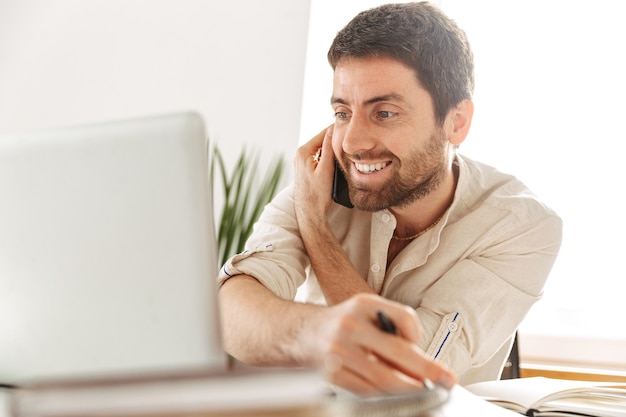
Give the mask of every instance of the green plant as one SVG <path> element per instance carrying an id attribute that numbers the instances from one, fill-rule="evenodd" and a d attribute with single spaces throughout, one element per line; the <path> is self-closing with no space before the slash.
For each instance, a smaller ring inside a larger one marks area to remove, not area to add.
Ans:
<path id="1" fill-rule="evenodd" d="M 258 172 L 259 166 L 259 153 L 243 148 L 233 170 L 229 174 L 223 157 L 217 146 L 214 146 L 210 166 L 210 181 L 214 186 L 217 180 L 215 171 L 217 170 L 221 178 L 224 195 L 222 210 L 217 229 L 218 257 L 221 266 L 233 255 L 244 250 L 245 243 L 252 232 L 253 226 L 258 219 L 264 207 L 274 196 L 278 188 L 285 166 L 284 158 L 280 156 L 274 157 L 259 185 L 258 181 L 261 176 Z"/>

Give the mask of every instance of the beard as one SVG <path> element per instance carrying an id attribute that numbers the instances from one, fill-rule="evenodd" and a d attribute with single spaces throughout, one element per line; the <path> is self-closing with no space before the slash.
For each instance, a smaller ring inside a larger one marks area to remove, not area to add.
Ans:
<path id="1" fill-rule="evenodd" d="M 382 184 L 375 186 L 355 180 L 347 173 L 348 186 L 350 199 L 355 207 L 364 211 L 374 212 L 392 207 L 401 208 L 423 198 L 439 187 L 443 180 L 448 166 L 448 157 L 447 140 L 443 132 L 439 130 L 432 135 L 425 148 L 415 150 L 406 158 L 401 161 L 399 157 L 390 153 L 376 155 L 380 159 L 391 159 L 392 163 L 384 169 L 394 169 L 394 174 L 391 179 Z M 345 167 L 351 165 L 348 159 L 344 154 L 341 166 Z M 353 159 L 365 158 L 366 154 L 356 154 Z M 367 155 L 370 159 L 373 155 Z"/>

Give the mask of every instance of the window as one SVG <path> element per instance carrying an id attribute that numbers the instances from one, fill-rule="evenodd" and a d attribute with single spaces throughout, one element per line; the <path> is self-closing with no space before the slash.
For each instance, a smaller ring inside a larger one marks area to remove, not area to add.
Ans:
<path id="1" fill-rule="evenodd" d="M 626 312 L 623 289 L 626 282 L 626 271 L 622 265 L 626 220 L 623 215 L 626 176 L 622 153 L 626 146 L 626 104 L 626 63 L 622 41 L 626 38 L 626 7 L 619 2 L 603 1 L 593 2 L 556 0 L 492 1 L 442 0 L 442 8 L 466 31 L 474 51 L 476 63 L 475 119 L 469 137 L 461 147 L 461 152 L 518 176 L 563 218 L 564 236 L 561 251 L 547 284 L 544 299 L 534 306 L 521 328 L 521 352 L 538 360 L 620 369 L 626 368 L 626 328 L 622 320 Z"/>

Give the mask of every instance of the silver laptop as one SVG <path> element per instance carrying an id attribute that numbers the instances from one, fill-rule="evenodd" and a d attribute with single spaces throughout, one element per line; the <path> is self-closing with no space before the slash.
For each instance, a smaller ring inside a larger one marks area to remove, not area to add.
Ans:
<path id="1" fill-rule="evenodd" d="M 202 119 L 193 112 L 155 117 L 15 134 L 0 134 L 0 384 L 15 385 L 28 381 L 55 378 L 163 372 L 205 368 L 226 368 L 226 358 L 222 348 L 215 279 L 218 269 L 211 194 L 208 178 L 206 138 Z"/>

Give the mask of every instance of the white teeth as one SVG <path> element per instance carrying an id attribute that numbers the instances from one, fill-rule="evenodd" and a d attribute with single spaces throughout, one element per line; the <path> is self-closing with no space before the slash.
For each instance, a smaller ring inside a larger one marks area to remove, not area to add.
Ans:
<path id="1" fill-rule="evenodd" d="M 382 162 L 384 163 L 368 164 L 363 164 L 355 163 L 355 165 L 358 171 L 362 173 L 369 173 L 381 170 L 386 167 L 387 163 Z"/>

